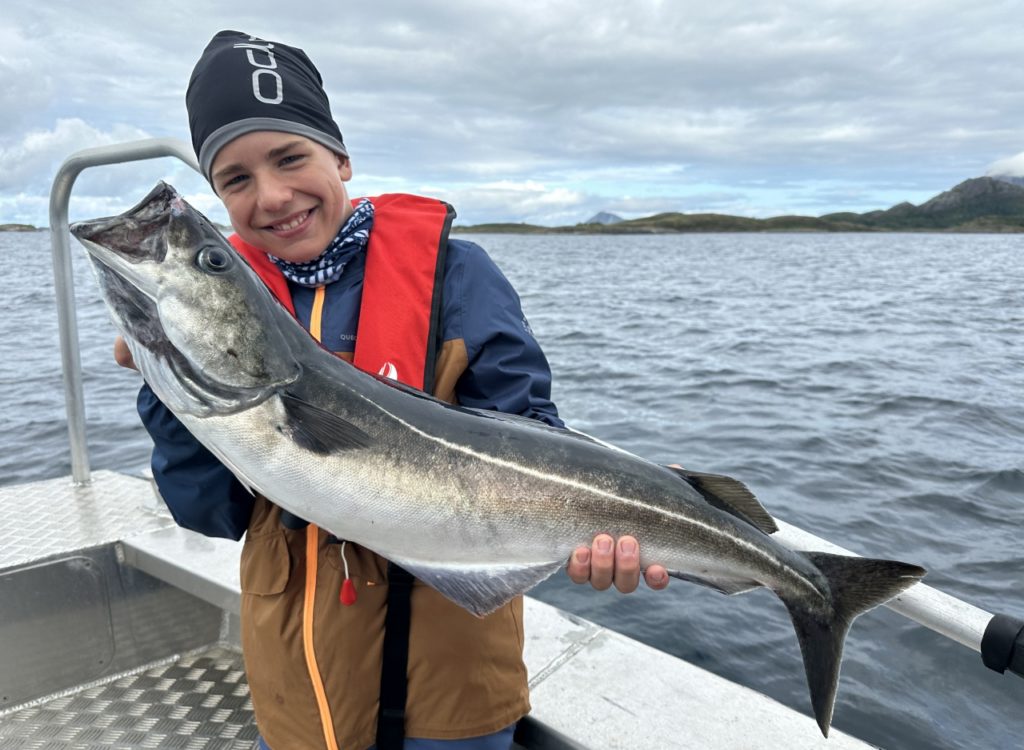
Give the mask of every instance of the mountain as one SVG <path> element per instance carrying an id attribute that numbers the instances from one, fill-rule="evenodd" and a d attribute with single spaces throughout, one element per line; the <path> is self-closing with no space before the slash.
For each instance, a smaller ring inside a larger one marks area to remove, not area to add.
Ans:
<path id="1" fill-rule="evenodd" d="M 989 175 L 995 179 L 1024 187 L 1024 176 L 998 175 Z"/>
<path id="2" fill-rule="evenodd" d="M 615 214 L 603 211 L 596 214 L 585 222 L 585 224 L 597 224 L 608 225 L 618 223 L 624 220 L 621 217 Z"/>
<path id="3" fill-rule="evenodd" d="M 590 223 L 552 228 L 525 224 L 497 224 L 457 227 L 455 231 L 474 232 L 599 234 L 774 231 L 781 232 L 809 231 L 813 232 L 918 231 L 969 232 L 1024 232 L 1024 185 L 993 177 L 971 178 L 917 206 L 906 201 L 887 209 L 863 213 L 839 212 L 818 217 L 796 216 L 781 216 L 763 219 L 716 214 L 663 213 L 643 218 L 617 221 L 613 224 Z"/>
<path id="4" fill-rule="evenodd" d="M 904 202 L 884 211 L 875 211 L 862 214 L 827 214 L 823 219 L 838 218 L 871 229 L 906 230 L 987 231 L 1024 231 L 1024 187 L 990 177 L 969 179 L 917 206 Z"/>

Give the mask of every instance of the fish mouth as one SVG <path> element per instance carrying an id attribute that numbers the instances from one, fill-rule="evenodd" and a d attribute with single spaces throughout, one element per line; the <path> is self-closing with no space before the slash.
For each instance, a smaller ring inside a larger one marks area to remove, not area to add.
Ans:
<path id="1" fill-rule="evenodd" d="M 166 227 L 176 210 L 180 213 L 181 199 L 173 187 L 161 181 L 143 200 L 121 215 L 73 223 L 69 229 L 86 250 L 106 303 L 118 327 L 128 343 L 137 364 L 141 364 L 147 355 L 168 361 L 177 370 L 187 369 L 187 365 L 168 338 L 158 312 L 156 275 L 146 273 L 147 269 L 164 261 L 167 254 Z"/>
<path id="2" fill-rule="evenodd" d="M 166 231 L 161 231 L 172 217 L 183 210 L 183 198 L 169 185 L 161 181 L 148 195 L 132 208 L 120 215 L 73 223 L 69 230 L 83 245 L 99 271 L 103 269 L 114 274 L 151 298 L 155 295 L 154 283 L 142 271 L 143 264 L 164 262 L 167 251 Z M 109 279 L 109 273 L 102 274 Z"/>
<path id="3" fill-rule="evenodd" d="M 286 356 L 263 356 L 261 352 L 278 350 L 266 342 L 284 346 L 282 336 L 273 325 L 264 325 L 279 309 L 256 275 L 241 261 L 208 268 L 203 267 L 204 250 L 218 245 L 228 257 L 234 252 L 215 226 L 185 202 L 173 187 L 161 182 L 141 202 L 121 215 L 75 223 L 70 229 L 84 247 L 116 327 L 120 330 L 144 379 L 173 411 L 198 416 L 232 413 L 265 399 L 278 385 L 295 380 L 302 368 Z M 233 304 L 233 311 L 251 324 L 231 331 L 242 350 L 258 352 L 240 364 L 241 357 L 208 321 L 201 321 L 197 311 L 218 313 Z M 214 293 L 200 295 L 195 286 L 209 279 L 210 289 L 224 289 L 225 299 Z M 245 291 L 263 290 L 264 296 L 247 303 Z M 203 301 L 218 301 L 204 307 Z"/>
<path id="4" fill-rule="evenodd" d="M 155 299 L 156 288 L 145 275 L 115 252 L 110 251 L 106 247 L 80 237 L 80 238 L 105 286 L 116 286 L 122 289 L 123 293 L 127 293 L 127 287 L 149 299 Z"/>

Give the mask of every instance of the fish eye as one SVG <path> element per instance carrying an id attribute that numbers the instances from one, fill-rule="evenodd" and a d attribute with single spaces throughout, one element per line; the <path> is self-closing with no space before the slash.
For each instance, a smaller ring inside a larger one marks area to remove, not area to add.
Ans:
<path id="1" fill-rule="evenodd" d="M 195 259 L 196 265 L 202 270 L 209 273 L 221 273 L 227 270 L 231 267 L 231 257 L 224 249 L 216 247 L 203 247 L 197 253 Z"/>

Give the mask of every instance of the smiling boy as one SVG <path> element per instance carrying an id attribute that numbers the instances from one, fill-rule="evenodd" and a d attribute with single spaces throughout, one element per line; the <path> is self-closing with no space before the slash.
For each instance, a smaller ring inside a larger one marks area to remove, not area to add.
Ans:
<path id="1" fill-rule="evenodd" d="M 346 189 L 353 168 L 316 68 L 301 50 L 226 30 L 212 39 L 195 67 L 186 97 L 193 143 L 204 174 L 224 204 L 236 233 L 230 240 L 305 328 L 331 351 L 365 369 L 397 379 L 454 403 L 518 414 L 563 427 L 551 400 L 549 367 L 526 322 L 516 292 L 479 246 L 448 237 L 455 211 L 440 201 L 406 194 L 351 200 Z M 408 749 L 508 750 L 515 722 L 529 710 L 520 599 L 479 620 L 367 549 L 338 538 L 285 513 L 261 496 L 250 497 L 226 467 L 197 442 L 144 384 L 139 397 L 139 412 L 154 441 L 153 473 L 162 495 L 179 524 L 208 535 L 245 539 L 241 562 L 243 654 L 262 745 L 274 749 L 385 750 Z M 636 540 L 602 534 L 575 552 L 567 568 L 572 581 L 625 591 L 636 589 L 640 573 Z M 664 569 L 652 565 L 644 575 L 653 589 L 668 584 Z M 128 366 L 131 359 L 119 341 L 115 357 Z"/>
<path id="2" fill-rule="evenodd" d="M 307 138 L 274 131 L 256 131 L 234 138 L 218 152 L 212 166 L 212 185 L 224 204 L 238 235 L 248 243 L 258 247 L 277 258 L 292 263 L 304 263 L 319 257 L 354 211 L 345 186 L 352 176 L 351 163 Z"/>

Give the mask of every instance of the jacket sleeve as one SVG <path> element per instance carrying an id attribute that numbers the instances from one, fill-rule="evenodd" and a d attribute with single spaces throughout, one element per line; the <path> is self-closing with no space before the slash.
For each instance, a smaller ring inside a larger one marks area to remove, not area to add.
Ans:
<path id="1" fill-rule="evenodd" d="M 534 418 L 557 427 L 564 427 L 551 397 L 551 377 L 550 368 L 522 310 L 520 299 L 510 283 L 483 249 L 470 241 L 450 240 L 446 265 L 444 335 L 445 340 L 463 339 L 469 365 L 457 384 L 456 393 L 460 404 L 470 407 L 488 409 Z"/>
<path id="2" fill-rule="evenodd" d="M 136 405 L 142 421 L 154 442 L 151 464 L 154 478 L 164 500 L 176 522 L 180 525 L 208 536 L 240 539 L 247 528 L 254 504 L 254 499 L 228 469 L 200 443 L 156 396 L 147 384 L 143 384 Z"/>

